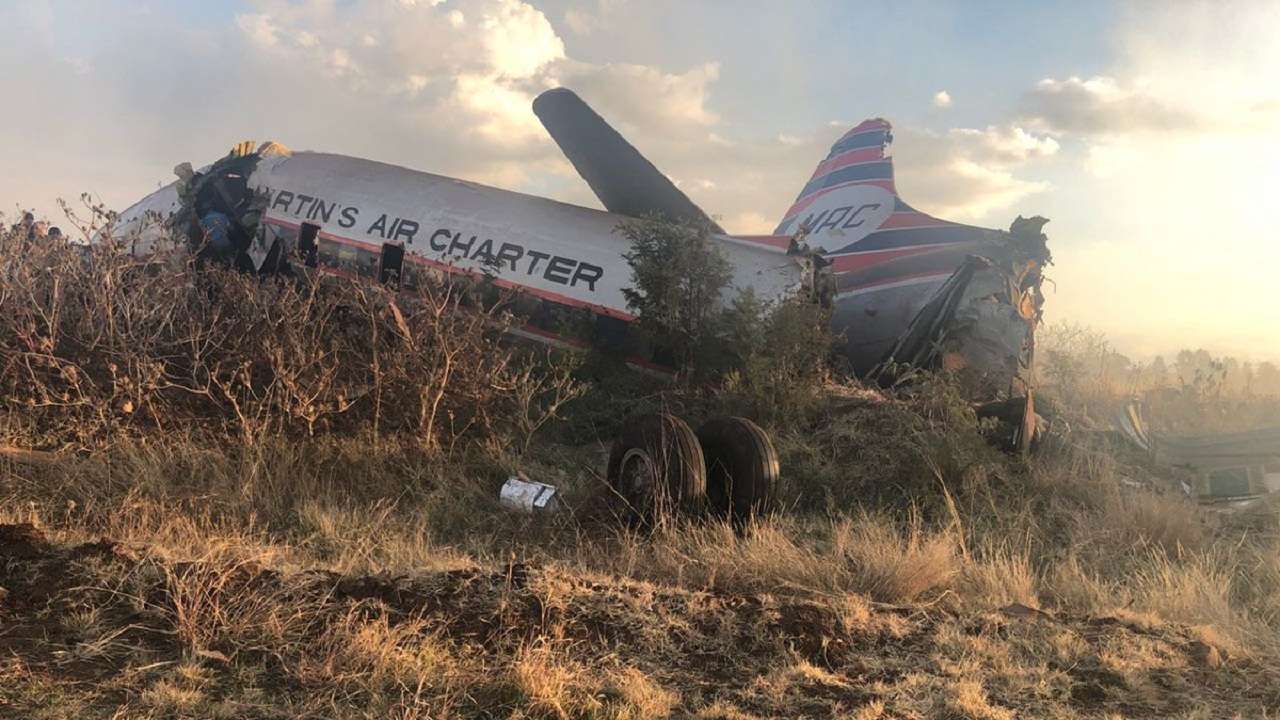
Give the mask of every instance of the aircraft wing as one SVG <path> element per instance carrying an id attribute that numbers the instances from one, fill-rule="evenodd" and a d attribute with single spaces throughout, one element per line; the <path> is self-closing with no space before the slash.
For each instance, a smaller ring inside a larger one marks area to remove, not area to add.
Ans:
<path id="1" fill-rule="evenodd" d="M 571 90 L 559 88 L 544 92 L 534 100 L 533 110 L 553 138 L 608 211 L 634 217 L 656 214 L 675 221 L 702 221 L 708 223 L 719 233 L 725 232 L 699 208 L 660 171 Z"/>

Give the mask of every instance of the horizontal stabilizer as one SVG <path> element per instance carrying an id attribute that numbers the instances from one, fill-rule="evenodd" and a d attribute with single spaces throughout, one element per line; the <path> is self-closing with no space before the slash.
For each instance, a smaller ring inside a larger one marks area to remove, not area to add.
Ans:
<path id="1" fill-rule="evenodd" d="M 538 96 L 533 103 L 534 112 L 581 176 L 585 180 L 608 211 L 633 217 L 656 214 L 674 221 L 695 221 L 709 223 L 717 233 L 724 231 L 716 224 L 647 159 L 572 91 L 561 88 L 547 91 Z"/>

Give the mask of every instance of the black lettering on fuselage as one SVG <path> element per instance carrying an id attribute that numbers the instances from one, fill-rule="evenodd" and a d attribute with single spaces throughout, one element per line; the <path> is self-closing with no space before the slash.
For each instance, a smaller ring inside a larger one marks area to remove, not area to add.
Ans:
<path id="1" fill-rule="evenodd" d="M 866 223 L 866 218 L 861 216 L 864 211 L 879 209 L 881 203 L 870 203 L 859 206 L 855 211 L 852 205 L 826 210 L 815 217 L 812 213 L 801 223 L 801 227 L 807 227 L 809 231 L 815 233 L 827 229 L 849 229 L 858 227 Z"/>
<path id="2" fill-rule="evenodd" d="M 472 235 L 465 243 L 461 241 L 462 233 L 458 232 L 454 236 L 449 249 L 450 254 L 460 249 L 460 255 L 465 258 L 476 241 L 476 236 Z"/>
<path id="3" fill-rule="evenodd" d="M 539 275 L 547 281 L 572 287 L 582 286 L 593 292 L 605 273 L 604 268 L 570 258 L 526 248 L 518 243 L 496 241 L 473 234 L 466 236 L 461 232 L 439 227 L 430 236 L 427 241 L 432 251 L 452 255 L 464 260 L 471 260 L 500 272 L 521 272 L 520 261 L 529 258 L 523 272 L 529 276 Z M 412 240 L 418 228 L 415 222 L 401 219 L 394 237 Z"/>
<path id="4" fill-rule="evenodd" d="M 367 235 L 377 234 L 381 237 L 385 237 L 386 229 L 387 216 L 384 212 L 366 231 Z"/>
<path id="5" fill-rule="evenodd" d="M 587 285 L 590 291 L 595 292 L 595 283 L 602 278 L 604 273 L 603 268 L 583 262 L 579 262 L 570 283 L 570 287 L 577 287 L 579 280 Z"/>
<path id="6" fill-rule="evenodd" d="M 293 211 L 293 215 L 303 216 L 304 212 L 303 208 L 315 199 L 311 196 L 303 195 L 300 194 L 296 196 L 297 204 L 297 209 Z"/>
<path id="7" fill-rule="evenodd" d="M 316 198 L 315 202 L 306 216 L 310 220 L 320 219 L 324 223 L 330 222 L 333 211 L 336 207 L 336 203 L 329 203 L 327 206 L 322 199 Z"/>
<path id="8" fill-rule="evenodd" d="M 408 220 L 401 220 L 393 236 L 393 240 L 398 240 L 402 238 L 408 243 L 412 243 L 419 229 L 419 225 L 416 221 Z"/>
<path id="9" fill-rule="evenodd" d="M 448 244 L 443 241 L 438 243 L 437 240 L 441 238 L 449 239 L 453 238 L 450 230 L 443 228 L 439 228 L 431 236 L 429 240 L 429 244 L 432 250 L 443 253 L 448 249 Z"/>
<path id="10" fill-rule="evenodd" d="M 809 232 L 815 231 L 831 211 L 827 210 L 819 214 L 816 218 L 811 214 L 802 224 L 802 226 L 808 228 Z"/>
<path id="11" fill-rule="evenodd" d="M 475 251 L 470 255 L 470 259 L 479 261 L 487 266 L 493 266 L 496 262 L 493 252 L 493 243 L 492 239 L 485 239 Z"/>
<path id="12" fill-rule="evenodd" d="M 357 223 L 359 211 L 357 207 L 345 207 L 340 214 L 339 226 L 343 228 L 351 228 Z"/>
<path id="13" fill-rule="evenodd" d="M 552 257 L 548 254 L 532 250 L 528 250 L 527 253 L 532 259 L 527 274 L 531 275 L 536 272 L 540 261 Z"/>
<path id="14" fill-rule="evenodd" d="M 854 221 L 864 210 L 873 210 L 877 209 L 882 205 L 879 203 L 871 203 L 862 205 L 850 215 L 848 219 L 842 227 L 845 228 L 851 228 L 860 226 L 865 222 L 865 218 Z"/>
<path id="15" fill-rule="evenodd" d="M 577 263 L 571 259 L 559 256 L 555 256 L 548 263 L 544 274 L 544 278 L 552 282 L 560 284 L 568 284 L 571 276 L 570 273 Z"/>
<path id="16" fill-rule="evenodd" d="M 814 228 L 813 232 L 819 232 L 827 228 L 836 228 L 840 223 L 844 221 L 852 208 L 851 206 L 844 206 L 832 210 L 826 220 Z"/>
<path id="17" fill-rule="evenodd" d="M 282 207 L 286 213 L 293 200 L 294 196 L 292 192 L 282 190 L 277 193 L 274 201 L 271 206 L 274 210 Z"/>
<path id="18" fill-rule="evenodd" d="M 521 259 L 525 253 L 524 249 L 520 246 L 511 243 L 503 242 L 499 248 L 496 255 L 496 264 L 500 265 L 505 261 L 510 263 L 510 267 L 513 273 L 517 271 L 517 261 Z"/>

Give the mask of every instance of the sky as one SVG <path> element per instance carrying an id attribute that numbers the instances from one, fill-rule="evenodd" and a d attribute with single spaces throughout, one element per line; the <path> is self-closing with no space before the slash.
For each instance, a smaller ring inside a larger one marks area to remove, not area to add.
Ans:
<path id="1" fill-rule="evenodd" d="M 56 216 L 58 197 L 76 201 L 84 191 L 119 210 L 171 179 L 177 162 L 207 163 L 242 139 L 275 139 L 293 148 L 343 152 L 599 208 L 529 109 L 534 95 L 553 86 L 573 88 L 731 233 L 770 232 L 835 139 L 863 118 L 880 116 L 893 122 L 897 188 L 907 203 L 946 219 L 1005 229 L 1017 215 L 1045 215 L 1054 261 L 1048 286 L 1047 319 L 1083 324 L 1105 333 L 1117 348 L 1138 360 L 1190 346 L 1256 360 L 1280 357 L 1280 2 L 1096 2 L 1031 3 L 793 0 L 132 0 L 8 0 L 0 5 L 0 92 L 1 210 L 10 218 L 20 206 Z"/>

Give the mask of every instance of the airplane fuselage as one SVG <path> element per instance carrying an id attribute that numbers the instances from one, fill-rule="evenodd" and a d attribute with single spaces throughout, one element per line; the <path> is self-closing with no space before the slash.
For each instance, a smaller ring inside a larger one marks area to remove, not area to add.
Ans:
<path id="1" fill-rule="evenodd" d="M 302 152 L 261 158 L 249 179 L 249 187 L 268 196 L 254 251 L 260 256 L 278 239 L 291 247 L 306 225 L 318 237 L 320 265 L 337 274 L 377 278 L 387 247 L 402 248 L 405 266 L 399 273 L 410 281 L 416 271 L 486 274 L 497 284 L 527 293 L 547 303 L 586 309 L 598 315 L 625 321 L 634 319 L 622 290 L 631 284 L 630 268 L 623 257 L 630 244 L 617 229 L 628 217 L 373 161 L 328 153 Z M 716 234 L 714 240 L 730 262 L 733 275 L 725 294 L 726 302 L 747 287 L 764 299 L 782 298 L 803 289 L 810 280 L 811 265 L 806 258 L 787 255 L 785 239 L 746 239 Z M 145 253 L 164 230 L 158 226 L 142 229 L 143 216 L 149 212 L 164 216 L 178 210 L 178 193 L 174 185 L 163 188 L 121 214 L 115 232 L 120 236 L 134 235 L 134 252 Z"/>
<path id="2" fill-rule="evenodd" d="M 589 310 L 613 337 L 634 316 L 624 292 L 632 283 L 631 269 L 624 257 L 631 247 L 618 226 L 641 213 L 715 223 L 571 92 L 556 89 L 541 95 L 534 108 L 603 204 L 620 212 L 606 212 L 364 159 L 318 152 L 261 154 L 248 177 L 247 190 L 265 193 L 267 202 L 250 255 L 263 261 L 272 245 L 294 248 L 300 238 L 317 244 L 319 264 L 332 273 L 382 279 L 388 268 L 407 285 L 421 272 L 483 275 L 542 304 L 532 308 L 535 319 L 560 306 Z M 733 276 L 721 299 L 727 304 L 748 288 L 765 302 L 820 288 L 832 288 L 832 329 L 855 373 L 867 372 L 884 358 L 926 303 L 970 254 L 1001 254 L 1009 233 L 944 221 L 913 208 L 899 197 L 893 177 L 890 125 L 874 118 L 855 126 L 835 143 L 771 236 L 737 236 L 717 231 L 712 237 L 729 262 Z M 114 234 L 129 237 L 135 252 L 145 253 L 166 228 L 146 224 L 150 212 L 165 218 L 180 209 L 176 184 L 157 191 L 123 213 Z M 816 264 L 810 254 L 787 252 L 797 237 L 826 260 Z M 548 327 L 529 328 L 541 337 L 549 336 Z M 819 281 L 818 273 L 830 274 L 830 281 Z"/>

